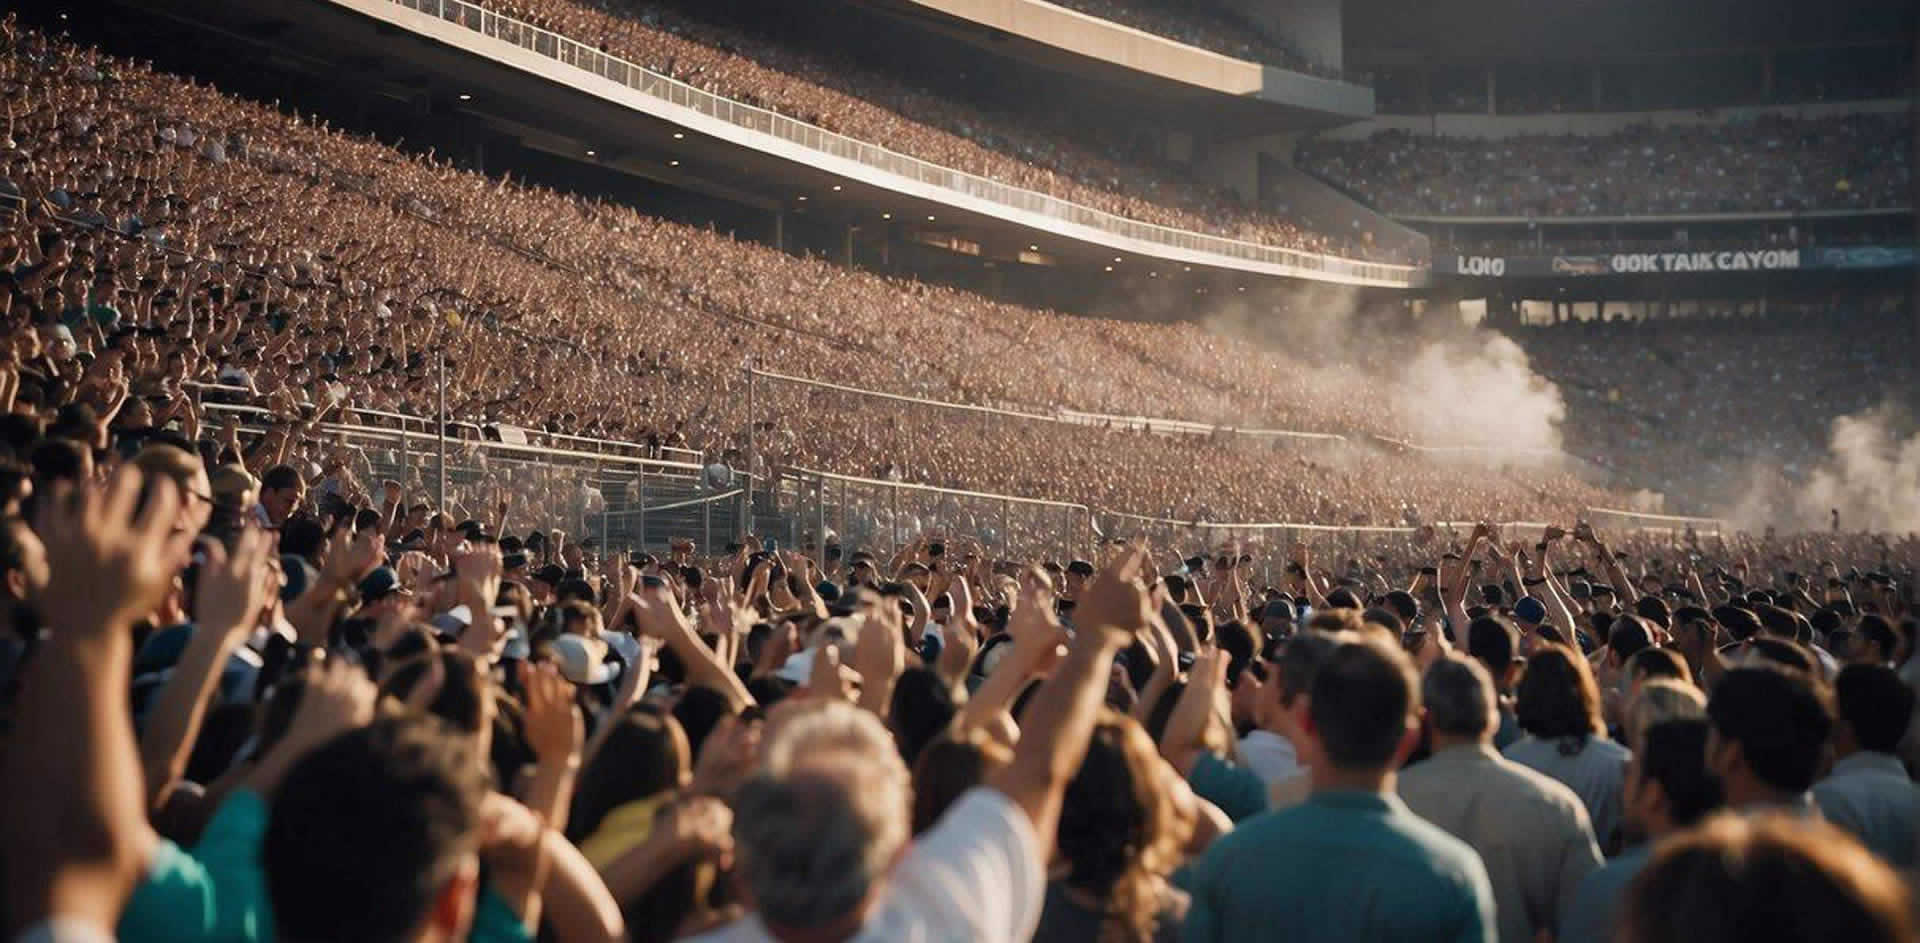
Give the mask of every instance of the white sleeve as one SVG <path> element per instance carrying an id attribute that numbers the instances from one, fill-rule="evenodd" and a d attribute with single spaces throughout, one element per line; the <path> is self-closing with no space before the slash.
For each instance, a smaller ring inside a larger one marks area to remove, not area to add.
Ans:
<path id="1" fill-rule="evenodd" d="M 114 943 L 114 935 L 84 920 L 56 916 L 28 928 L 14 938 L 14 943 Z"/>
<path id="2" fill-rule="evenodd" d="M 979 786 L 964 794 L 916 844 L 896 872 L 885 909 L 905 911 L 898 916 L 932 931 L 931 939 L 974 939 L 983 943 L 1025 943 L 1036 929 L 1045 897 L 1045 864 L 1040 843 L 1024 811 L 999 791 Z"/>

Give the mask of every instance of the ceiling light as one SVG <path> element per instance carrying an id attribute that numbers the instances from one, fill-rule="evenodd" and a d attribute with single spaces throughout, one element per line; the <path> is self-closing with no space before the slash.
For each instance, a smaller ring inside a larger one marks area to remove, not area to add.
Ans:
<path id="1" fill-rule="evenodd" d="M 929 215 L 925 218 L 930 222 L 935 221 L 936 217 L 933 215 Z"/>
<path id="2" fill-rule="evenodd" d="M 1151 278 L 1157 278 L 1157 271 L 1153 271 L 1149 273 Z"/>
<path id="3" fill-rule="evenodd" d="M 596 156 L 596 151 L 592 149 L 585 150 L 586 156 L 591 157 Z"/>
<path id="4" fill-rule="evenodd" d="M 1104 267 L 1104 272 L 1112 272 L 1114 268 L 1110 265 Z"/>
<path id="5" fill-rule="evenodd" d="M 882 213 L 882 220 L 890 220 L 892 217 L 892 213 Z"/>
<path id="6" fill-rule="evenodd" d="M 1245 292 L 1246 290 L 1245 286 L 1239 286 L 1237 290 L 1240 292 Z"/>
<path id="7" fill-rule="evenodd" d="M 1113 261 L 1116 263 L 1120 263 L 1123 261 L 1121 257 L 1115 257 Z"/>
<path id="8" fill-rule="evenodd" d="M 807 201 L 808 197 L 804 195 L 797 196 L 797 200 L 802 202 Z"/>
<path id="9" fill-rule="evenodd" d="M 842 185 L 833 185 L 832 188 L 833 191 L 838 192 L 842 190 Z"/>
<path id="10" fill-rule="evenodd" d="M 1028 246 L 1030 251 L 1039 251 L 1037 244 Z"/>
<path id="11" fill-rule="evenodd" d="M 677 159 L 668 161 L 668 166 L 675 167 L 679 166 L 681 162 Z"/>
<path id="12" fill-rule="evenodd" d="M 681 132 L 676 132 L 672 135 L 675 140 L 679 140 L 684 138 L 684 134 Z"/>
<path id="13" fill-rule="evenodd" d="M 1189 265 L 1184 266 L 1184 270 L 1188 272 L 1192 272 L 1192 267 Z"/>
<path id="14" fill-rule="evenodd" d="M 469 101 L 472 99 L 472 95 L 468 93 L 460 93 L 457 98 L 461 101 Z"/>

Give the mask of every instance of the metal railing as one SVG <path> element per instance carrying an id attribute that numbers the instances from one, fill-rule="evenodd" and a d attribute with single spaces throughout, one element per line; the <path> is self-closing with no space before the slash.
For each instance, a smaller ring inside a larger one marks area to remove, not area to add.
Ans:
<path id="1" fill-rule="evenodd" d="M 1609 508 L 1590 507 L 1584 510 L 1587 520 L 1599 528 L 1605 528 L 1660 532 L 1670 532 L 1691 529 L 1697 534 L 1722 535 L 1728 530 L 1728 523 L 1725 519 L 1661 514 Z"/>
<path id="2" fill-rule="evenodd" d="M 1298 270 L 1301 275 L 1322 274 L 1403 288 L 1417 284 L 1418 267 L 1347 259 L 1143 222 L 1035 191 L 931 163 L 771 111 L 714 94 L 526 22 L 462 0 L 386 0 L 397 5 L 554 60 L 670 104 L 746 130 L 774 137 L 819 153 L 881 170 L 909 181 L 1155 245 Z"/>
<path id="3" fill-rule="evenodd" d="M 788 540 L 797 547 L 808 541 L 822 547 L 830 535 L 846 546 L 884 548 L 889 554 L 911 539 L 930 533 L 977 536 L 989 551 L 1007 555 L 1044 555 L 1067 561 L 1090 551 L 1094 534 L 1090 509 L 1082 504 L 979 492 L 837 474 L 803 468 L 786 469 L 769 492 L 789 526 Z"/>
<path id="4" fill-rule="evenodd" d="M 609 548 L 663 548 L 673 536 L 697 537 L 711 547 L 716 536 L 734 534 L 740 527 L 739 488 L 721 489 L 708 485 L 702 465 L 619 454 L 486 440 L 473 425 L 449 423 L 446 450 L 447 510 L 461 516 L 490 517 L 500 497 L 510 501 L 509 526 L 512 531 L 561 529 L 578 538 L 594 537 Z M 426 484 L 441 476 L 439 434 L 408 428 L 322 421 L 310 437 L 326 460 L 339 453 L 353 477 L 377 500 L 381 481 L 398 481 L 410 496 L 429 496 L 435 489 Z M 207 402 L 202 406 L 209 416 L 227 414 L 239 419 L 238 434 L 244 443 L 265 434 L 271 411 L 242 403 Z"/>

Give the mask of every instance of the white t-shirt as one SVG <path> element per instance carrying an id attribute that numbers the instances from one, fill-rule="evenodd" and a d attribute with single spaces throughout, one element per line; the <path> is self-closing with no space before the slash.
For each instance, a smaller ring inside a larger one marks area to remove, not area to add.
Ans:
<path id="1" fill-rule="evenodd" d="M 918 840 L 890 876 L 884 899 L 851 943 L 1025 943 L 1036 929 L 1045 897 L 1044 852 L 1024 811 L 998 791 L 980 786 L 965 793 L 933 828 Z M 751 943 L 774 940 L 757 916 L 751 915 L 723 928 L 694 938 L 699 943 Z"/>

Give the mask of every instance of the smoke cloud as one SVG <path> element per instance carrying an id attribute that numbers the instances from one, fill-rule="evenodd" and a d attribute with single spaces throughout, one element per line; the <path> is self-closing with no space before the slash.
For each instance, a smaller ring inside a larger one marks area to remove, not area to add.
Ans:
<path id="1" fill-rule="evenodd" d="M 1844 528 L 1902 532 L 1920 531 L 1920 432 L 1901 438 L 1898 432 L 1899 416 L 1891 407 L 1884 407 L 1836 419 L 1832 426 L 1828 460 L 1815 470 L 1798 496 L 1802 516 L 1819 519 L 1838 508 Z"/>
<path id="2" fill-rule="evenodd" d="M 1405 429 L 1412 444 L 1459 450 L 1455 456 L 1501 464 L 1556 455 L 1563 444 L 1560 430 L 1567 408 L 1557 386 L 1534 371 L 1524 350 L 1505 335 L 1430 313 L 1410 327 L 1397 314 L 1366 310 L 1358 291 L 1345 286 L 1311 284 L 1251 305 L 1235 299 L 1214 307 L 1199 319 L 1209 331 L 1300 356 L 1300 369 L 1320 392 L 1358 402 L 1385 402 L 1395 427 Z"/>
<path id="3" fill-rule="evenodd" d="M 1561 445 L 1560 427 L 1567 411 L 1558 387 L 1532 370 L 1525 351 L 1511 339 L 1490 331 L 1476 331 L 1468 337 L 1449 342 L 1426 342 L 1399 376 L 1390 377 L 1396 408 L 1421 444 L 1473 446 L 1514 453 L 1516 457 L 1558 452 Z"/>
<path id="4" fill-rule="evenodd" d="M 1831 427 L 1827 454 L 1803 481 L 1795 482 L 1780 474 L 1776 465 L 1750 468 L 1746 487 L 1727 515 L 1743 528 L 1755 531 L 1771 525 L 1786 530 L 1822 530 L 1830 526 L 1832 510 L 1839 510 L 1843 530 L 1903 533 L 1920 531 L 1920 432 L 1914 432 L 1907 416 L 1895 406 L 1885 404 L 1872 410 L 1836 418 Z"/>

